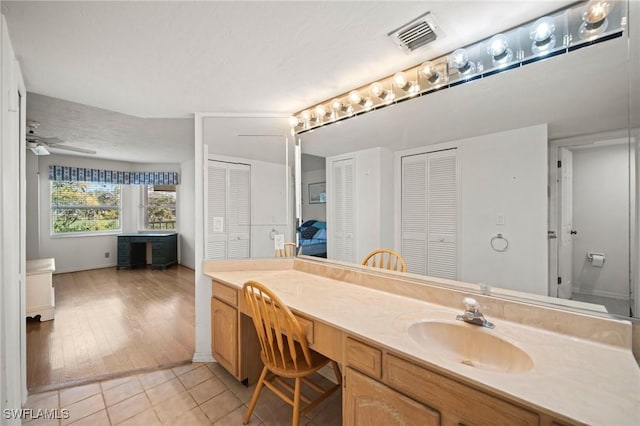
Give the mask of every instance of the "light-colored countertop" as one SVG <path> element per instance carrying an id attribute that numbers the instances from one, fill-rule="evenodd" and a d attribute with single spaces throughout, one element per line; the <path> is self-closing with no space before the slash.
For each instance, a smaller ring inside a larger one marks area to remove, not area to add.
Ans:
<path id="1" fill-rule="evenodd" d="M 51 273 L 55 271 L 55 258 L 45 258 L 42 259 L 27 260 L 25 266 L 26 271 L 26 275 L 40 274 L 45 273 Z"/>
<path id="2" fill-rule="evenodd" d="M 420 321 L 435 320 L 456 322 L 454 317 L 460 312 L 447 307 L 360 286 L 296 270 L 209 272 L 205 274 L 218 281 L 239 288 L 249 279 L 260 281 L 271 288 L 292 308 L 308 316 L 352 334 L 375 342 L 397 353 L 403 354 L 434 369 L 462 379 L 543 411 L 557 414 L 588 424 L 615 425 L 640 425 L 640 371 L 629 349 L 595 342 L 488 317 L 497 327 L 493 330 L 485 329 L 481 331 L 494 334 L 524 350 L 533 359 L 533 369 L 523 373 L 508 373 L 488 371 L 468 366 L 439 355 L 417 344 L 409 337 L 408 330 L 410 325 Z"/>

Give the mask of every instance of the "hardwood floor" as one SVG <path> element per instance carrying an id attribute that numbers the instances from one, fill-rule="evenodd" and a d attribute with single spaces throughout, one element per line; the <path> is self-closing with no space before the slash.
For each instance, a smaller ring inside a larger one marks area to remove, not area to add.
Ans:
<path id="1" fill-rule="evenodd" d="M 114 377 L 133 371 L 178 365 L 191 359 L 194 351 L 194 270 L 178 265 L 165 270 L 138 269 L 118 271 L 114 268 L 110 268 L 54 275 L 53 280 L 56 303 L 55 320 L 45 322 L 27 321 L 27 386 L 31 393 L 102 378 Z"/>

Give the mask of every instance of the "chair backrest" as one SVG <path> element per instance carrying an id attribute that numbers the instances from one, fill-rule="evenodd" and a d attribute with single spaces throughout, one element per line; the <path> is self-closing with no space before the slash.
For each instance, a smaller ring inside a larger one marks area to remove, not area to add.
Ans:
<path id="1" fill-rule="evenodd" d="M 295 256 L 296 246 L 296 244 L 292 242 L 288 242 L 284 244 L 284 248 L 282 249 L 276 249 L 275 252 L 275 257 L 291 257 Z"/>
<path id="2" fill-rule="evenodd" d="M 287 306 L 264 284 L 254 281 L 247 281 L 243 286 L 243 295 L 249 307 L 261 347 L 263 362 L 269 367 L 287 368 L 291 367 L 287 360 L 291 360 L 296 368 L 300 362 L 306 362 L 306 366 L 311 366 L 311 355 L 303 328 Z M 295 348 L 297 341 L 305 359 L 298 359 L 298 353 Z"/>
<path id="3" fill-rule="evenodd" d="M 368 254 L 362 262 L 362 265 L 397 271 L 406 272 L 406 265 L 404 260 L 398 252 L 390 249 L 377 249 Z"/>

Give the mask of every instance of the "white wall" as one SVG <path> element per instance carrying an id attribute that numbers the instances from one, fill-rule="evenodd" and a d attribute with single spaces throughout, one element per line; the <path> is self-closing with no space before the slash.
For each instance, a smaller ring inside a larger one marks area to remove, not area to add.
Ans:
<path id="1" fill-rule="evenodd" d="M 286 241 L 293 241 L 290 224 L 291 220 L 288 214 L 287 201 L 287 177 L 291 172 L 289 168 L 282 164 L 272 163 L 254 160 L 250 160 L 251 170 L 251 258 L 273 258 L 275 248 L 272 236 L 273 232 L 283 234 Z"/>
<path id="2" fill-rule="evenodd" d="M 115 235 L 77 236 L 64 237 L 51 235 L 51 224 L 49 211 L 50 201 L 50 183 L 48 179 L 49 165 L 55 165 L 100 168 L 129 171 L 135 170 L 146 171 L 171 171 L 180 172 L 180 166 L 169 164 L 140 164 L 93 159 L 84 157 L 60 155 L 39 156 L 39 186 L 40 190 L 39 199 L 40 207 L 39 222 L 39 242 L 38 255 L 43 258 L 53 257 L 56 261 L 56 273 L 61 273 L 115 266 L 117 261 L 117 239 Z M 122 185 L 122 232 L 137 232 L 140 220 L 141 187 L 137 185 Z M 38 185 L 30 184 L 27 189 L 27 199 L 32 200 L 31 191 L 37 191 Z M 27 223 L 27 227 L 37 227 L 38 223 Z M 109 257 L 105 259 L 105 253 L 109 253 Z M 178 216 L 178 228 L 181 220 Z"/>
<path id="3" fill-rule="evenodd" d="M 575 291 L 580 293 L 624 299 L 629 299 L 629 200 L 629 147 L 628 143 L 573 150 L 573 227 L 578 233 L 573 238 L 573 286 Z M 587 252 L 604 253 L 606 258 L 603 268 L 594 267 L 586 260 Z"/>
<path id="4" fill-rule="evenodd" d="M 195 184 L 195 160 L 192 159 L 181 163 L 180 182 L 177 189 L 178 201 L 178 209 L 177 213 L 179 238 L 180 243 L 179 248 L 179 252 L 180 256 L 179 260 L 181 264 L 190 268 L 195 269 Z"/>
<path id="5" fill-rule="evenodd" d="M 206 199 L 204 189 L 205 166 L 208 158 L 232 157 L 284 165 L 287 157 L 293 162 L 291 154 L 294 139 L 289 139 L 289 147 L 283 142 L 290 132 L 287 117 L 264 114 L 217 114 L 195 113 L 195 128 L 194 148 L 195 156 L 195 277 L 195 328 L 196 328 L 194 361 L 211 361 L 211 315 L 210 306 L 211 288 L 210 279 L 202 275 L 202 261 L 204 260 L 205 228 L 206 219 L 204 215 Z M 286 201 L 283 205 L 283 210 L 286 217 L 292 219 L 290 190 L 284 189 Z M 292 188 L 287 182 L 291 175 L 290 171 L 285 173 L 285 183 L 284 188 Z M 284 230 L 289 229 L 287 238 L 291 238 L 291 220 Z M 260 185 L 268 185 L 269 181 L 263 181 Z"/>
<path id="6" fill-rule="evenodd" d="M 494 286 L 543 295 L 547 294 L 548 267 L 547 216 L 547 125 L 540 125 L 466 139 L 462 141 L 462 179 L 461 272 L 460 281 L 479 282 Z M 495 252 L 490 245 L 490 239 L 499 232 L 510 242 L 506 252 Z M 504 225 L 497 225 L 497 215 L 504 215 Z"/>
<path id="7" fill-rule="evenodd" d="M 25 151 L 26 157 L 26 222 L 29 226 L 26 227 L 26 259 L 36 259 L 40 258 L 39 251 L 39 208 L 40 208 L 38 195 L 39 193 L 38 187 L 39 183 L 38 175 L 39 171 L 38 166 L 39 161 L 37 156 L 28 150 Z"/>
<path id="8" fill-rule="evenodd" d="M 0 20 L 0 191 L 2 200 L 0 214 L 0 411 L 19 409 L 26 398 L 26 368 L 25 293 L 24 289 L 26 232 L 24 224 L 25 210 L 25 147 L 24 136 L 25 128 L 26 92 L 19 65 L 14 54 L 4 16 Z M 19 419 L 6 419 L 3 414 L 0 418 L 0 424 L 21 424 Z"/>
<path id="9" fill-rule="evenodd" d="M 303 222 L 309 220 L 315 220 L 326 221 L 326 203 L 317 203 L 309 204 L 309 194 L 308 185 L 312 183 L 326 182 L 326 171 L 324 168 L 319 170 L 306 171 L 301 173 L 302 193 L 302 218 Z"/>

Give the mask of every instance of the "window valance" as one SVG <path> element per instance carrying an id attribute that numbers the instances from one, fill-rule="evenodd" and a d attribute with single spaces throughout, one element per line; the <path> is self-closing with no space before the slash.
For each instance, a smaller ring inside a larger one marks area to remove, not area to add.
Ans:
<path id="1" fill-rule="evenodd" d="M 178 172 L 140 172 L 122 171 L 99 169 L 75 167 L 51 165 L 49 167 L 49 181 L 72 181 L 95 182 L 118 184 L 145 185 L 178 185 Z"/>

